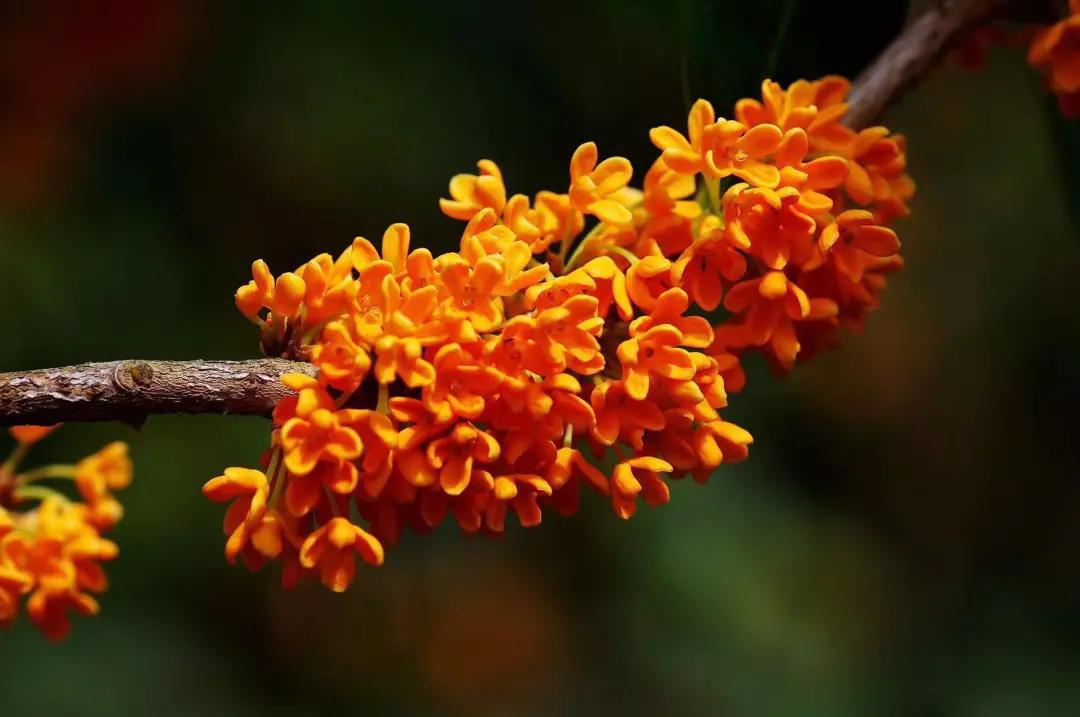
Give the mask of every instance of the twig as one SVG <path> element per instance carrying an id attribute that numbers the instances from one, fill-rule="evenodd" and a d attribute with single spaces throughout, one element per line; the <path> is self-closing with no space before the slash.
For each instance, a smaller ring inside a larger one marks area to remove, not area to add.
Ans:
<path id="1" fill-rule="evenodd" d="M 121 421 L 138 424 L 151 414 L 197 413 L 269 415 L 276 403 L 291 393 L 277 379 L 284 373 L 296 372 L 315 375 L 314 365 L 279 358 L 245 361 L 121 361 L 0 374 L 0 425 L 47 424 L 65 421 Z M 887 107 L 936 64 L 944 52 L 980 22 L 998 18 L 1053 18 L 1053 0 L 938 0 L 918 18 L 857 78 L 852 87 L 846 121 L 851 127 L 863 128 L 878 120 Z"/>
<path id="2" fill-rule="evenodd" d="M 172 413 L 200 413 L 268 415 L 279 401 L 292 393 L 278 380 L 282 374 L 295 372 L 314 375 L 316 369 L 312 364 L 281 359 L 261 359 L 245 361 L 143 361 L 131 360 L 85 364 L 67 367 L 0 374 L 0 425 L 47 424 L 68 421 L 118 421 L 139 424 L 149 415 Z"/>
<path id="3" fill-rule="evenodd" d="M 888 107 L 938 63 L 944 53 L 967 36 L 974 27 L 991 20 L 1051 20 L 1056 16 L 1053 0 L 937 0 L 929 3 L 930 7 L 910 23 L 900 35 L 856 78 L 849 96 L 849 110 L 844 121 L 853 128 L 864 128 L 878 121 Z"/>

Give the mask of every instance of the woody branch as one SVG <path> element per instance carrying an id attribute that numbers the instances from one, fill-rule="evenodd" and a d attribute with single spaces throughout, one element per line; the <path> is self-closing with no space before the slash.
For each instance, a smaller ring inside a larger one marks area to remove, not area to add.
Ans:
<path id="1" fill-rule="evenodd" d="M 156 361 L 126 360 L 47 369 L 0 373 L 0 426 L 78 421 L 121 421 L 138 425 L 150 415 L 174 413 L 205 413 L 267 416 L 281 399 L 292 393 L 278 379 L 284 373 L 316 374 L 313 364 L 282 359 L 257 359 L 242 361 Z M 1052 16 L 1053 0 L 939 0 L 914 20 L 853 83 L 846 122 L 855 129 L 872 125 L 899 96 L 935 66 L 940 57 L 975 25 L 996 18 L 1025 19 Z"/>

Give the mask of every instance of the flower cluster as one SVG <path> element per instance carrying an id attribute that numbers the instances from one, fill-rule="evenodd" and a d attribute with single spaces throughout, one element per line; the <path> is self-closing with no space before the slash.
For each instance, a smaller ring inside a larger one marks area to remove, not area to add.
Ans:
<path id="1" fill-rule="evenodd" d="M 132 468 L 125 443 L 114 442 L 74 465 L 50 465 L 22 472 L 17 469 L 30 447 L 56 427 L 20 426 L 8 430 L 18 443 L 12 455 L 0 468 L 0 625 L 7 626 L 17 617 L 24 594 L 29 618 L 49 639 L 62 640 L 70 630 L 69 610 L 85 615 L 97 614 L 99 607 L 93 593 L 102 593 L 108 585 L 101 563 L 115 558 L 119 552 L 115 543 L 101 536 L 119 521 L 123 510 L 111 492 L 126 487 L 131 482 Z M 74 500 L 40 482 L 49 479 L 71 479 L 82 501 Z"/>
<path id="2" fill-rule="evenodd" d="M 606 497 L 618 517 L 631 517 L 641 501 L 654 506 L 669 501 L 669 480 L 687 476 L 703 483 L 718 466 L 747 458 L 751 434 L 720 416 L 730 393 L 743 389 L 742 356 L 759 351 L 781 370 L 835 341 L 840 327 L 857 328 L 876 305 L 887 274 L 901 267 L 898 239 L 888 224 L 905 213 L 915 187 L 906 172 L 905 139 L 879 126 L 856 132 L 843 125 L 847 80 L 830 77 L 784 87 L 766 80 L 761 99 L 740 100 L 731 119 L 717 118 L 711 103 L 700 99 L 691 109 L 686 132 L 658 126 L 649 135 L 660 152 L 638 189 L 629 187 L 632 171 L 626 158 L 602 158 L 591 141 L 573 152 L 566 191 L 510 195 L 497 164 L 481 160 L 477 173 L 453 176 L 441 211 L 464 224 L 458 251 L 435 257 L 426 248 L 412 248 L 409 227 L 397 223 L 385 231 L 379 248 L 360 237 L 337 258 L 324 254 L 276 278 L 261 260 L 236 295 L 237 307 L 260 328 L 264 352 L 309 361 L 314 370 L 281 377 L 296 394 L 277 405 L 262 470 L 230 467 L 203 487 L 210 499 L 231 502 L 225 516 L 226 556 L 256 569 L 269 560 L 281 561 L 286 586 L 310 574 L 335 591 L 345 590 L 355 575 L 355 556 L 377 566 L 407 525 L 423 533 L 450 517 L 464 532 L 500 534 L 510 513 L 524 526 L 538 525 L 545 507 L 565 516 L 577 511 L 582 487 Z"/>
<path id="3" fill-rule="evenodd" d="M 1060 108 L 1065 115 L 1071 118 L 1080 117 L 1080 0 L 1069 0 L 1070 15 L 1051 26 L 1042 29 L 1034 37 L 1029 48 L 1028 57 L 1029 63 L 1045 71 L 1049 87 L 1057 96 Z"/>

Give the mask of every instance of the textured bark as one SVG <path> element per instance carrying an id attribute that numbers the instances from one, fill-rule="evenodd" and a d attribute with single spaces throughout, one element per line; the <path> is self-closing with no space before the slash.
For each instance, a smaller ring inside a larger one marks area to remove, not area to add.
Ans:
<path id="1" fill-rule="evenodd" d="M 121 421 L 138 424 L 151 414 L 194 413 L 268 415 L 279 401 L 292 393 L 278 379 L 284 373 L 316 374 L 312 364 L 281 359 L 260 359 L 247 361 L 150 361 L 130 360 L 85 364 L 69 367 L 0 374 L 0 425 L 47 424 L 68 421 Z"/>
<path id="2" fill-rule="evenodd" d="M 314 365 L 277 358 L 246 361 L 121 361 L 0 374 L 0 425 L 45 424 L 67 421 L 121 421 L 138 424 L 152 414 L 193 413 L 268 415 L 279 401 L 292 393 L 278 381 L 281 374 L 293 372 L 315 375 Z M 853 82 L 846 122 L 856 130 L 875 123 L 891 103 L 935 65 L 944 52 L 978 24 L 996 18 L 1051 20 L 1055 14 L 1055 0 L 936 0 Z"/>
<path id="3" fill-rule="evenodd" d="M 877 123 L 888 107 L 938 63 L 944 53 L 980 24 L 995 19 L 1052 21 L 1055 17 L 1054 0 L 937 0 L 924 12 L 910 23 L 896 40 L 885 49 L 873 63 L 856 78 L 849 96 L 849 110 L 844 121 L 851 127 L 860 129 Z"/>

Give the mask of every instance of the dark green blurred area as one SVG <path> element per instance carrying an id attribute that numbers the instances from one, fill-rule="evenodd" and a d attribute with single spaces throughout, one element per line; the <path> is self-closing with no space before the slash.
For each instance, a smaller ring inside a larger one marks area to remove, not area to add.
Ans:
<path id="1" fill-rule="evenodd" d="M 283 594 L 273 568 L 255 576 L 224 564 L 221 507 L 203 499 L 198 488 L 227 465 L 254 465 L 269 425 L 259 418 L 155 417 L 138 433 L 119 425 L 71 425 L 34 450 L 33 463 L 75 459 L 118 437 L 131 442 L 136 470 L 101 616 L 78 621 L 69 642 L 53 647 L 23 621 L 0 635 L 0 714 L 302 715 L 324 713 L 494 715 L 598 714 L 775 715 L 1080 715 L 1080 516 L 1078 242 L 1080 133 L 1062 121 L 1018 51 L 998 48 L 980 73 L 943 66 L 888 115 L 888 125 L 909 135 L 911 170 L 919 185 L 912 217 L 899 225 L 908 268 L 895 277 L 867 331 L 780 382 L 752 362 L 750 384 L 725 414 L 757 437 L 749 463 L 721 469 L 708 486 L 675 485 L 672 504 L 622 523 L 596 498 L 572 521 L 549 516 L 541 527 L 491 542 L 461 537 L 449 526 L 428 538 L 407 537 L 380 570 L 364 570 L 344 597 L 311 585 Z M 788 2 L 627 2 L 306 4 L 122 2 L 5 3 L 0 14 L 0 309 L 4 318 L 0 371 L 120 358 L 242 358 L 256 354 L 256 335 L 231 302 L 257 256 L 279 272 L 400 220 L 412 225 L 415 244 L 445 251 L 462 228 L 436 211 L 449 178 L 485 156 L 500 163 L 512 192 L 564 187 L 570 152 L 587 138 L 633 161 L 640 178 L 654 154 L 646 130 L 659 123 L 682 125 L 688 97 L 708 96 L 720 109 L 755 91 L 770 68 L 780 81 L 835 72 L 854 75 L 897 33 L 906 12 L 903 2 L 795 2 L 782 43 L 777 30 Z"/>

